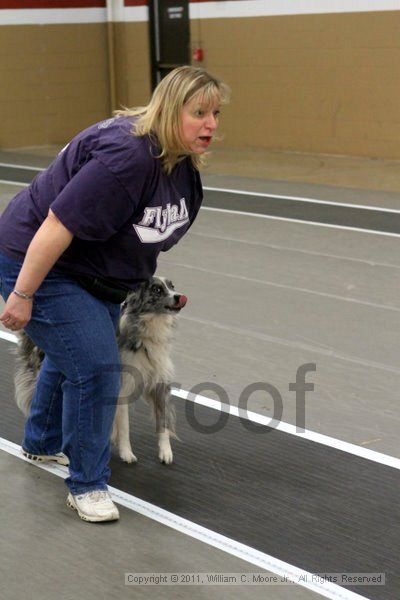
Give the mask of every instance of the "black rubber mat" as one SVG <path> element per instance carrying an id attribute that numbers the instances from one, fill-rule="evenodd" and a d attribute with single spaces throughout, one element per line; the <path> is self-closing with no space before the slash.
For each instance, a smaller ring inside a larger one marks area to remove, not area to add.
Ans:
<path id="1" fill-rule="evenodd" d="M 355 586 L 348 588 L 370 599 L 398 600 L 400 596 L 400 563 L 398 550 L 400 543 L 400 471 L 346 453 L 259 425 L 256 431 L 249 431 L 237 417 L 230 416 L 222 429 L 215 434 L 207 434 L 189 424 L 193 419 L 185 412 L 194 410 L 194 404 L 176 399 L 179 441 L 173 443 L 175 463 L 169 466 L 159 464 L 154 429 L 146 406 L 139 402 L 135 407 L 136 422 L 133 426 L 134 451 L 140 460 L 136 465 L 126 465 L 113 455 L 111 485 L 203 526 L 312 573 L 386 573 L 386 586 Z M 0 340 L 0 362 L 2 418 L 0 428 L 1 437 L 20 444 L 23 421 L 12 400 L 13 344 Z M 196 405 L 195 418 L 201 425 L 212 426 L 221 416 L 219 412 Z"/>
<path id="2" fill-rule="evenodd" d="M 26 183 L 30 183 L 32 180 L 40 171 L 38 170 L 27 169 L 22 166 L 18 167 L 0 166 L 0 180 L 10 181 L 17 182 Z"/>
<path id="3" fill-rule="evenodd" d="M 400 213 L 360 208 L 329 204 L 317 203 L 286 199 L 272 196 L 261 196 L 243 195 L 234 193 L 206 190 L 205 195 L 205 206 L 220 208 L 236 211 L 241 211 L 272 216 L 283 217 L 289 219 L 298 219 L 303 221 L 336 225 L 344 227 L 350 227 L 400 234 Z"/>
<path id="4" fill-rule="evenodd" d="M 300 201 L 271 196 L 259 196 L 248 194 L 244 195 L 220 191 L 204 190 L 204 206 L 209 207 L 281 217 L 289 219 L 298 219 L 309 222 L 323 223 L 345 227 L 353 227 L 391 233 L 400 234 L 400 212 L 389 212 L 353 207 Z M 0 179 L 28 183 L 41 171 L 27 170 L 22 167 L 0 167 Z"/>

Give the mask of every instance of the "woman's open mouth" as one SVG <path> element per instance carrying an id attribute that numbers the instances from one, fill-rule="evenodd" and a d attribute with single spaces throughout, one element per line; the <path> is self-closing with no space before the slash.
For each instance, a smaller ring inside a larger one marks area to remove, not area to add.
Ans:
<path id="1" fill-rule="evenodd" d="M 212 140 L 212 136 L 199 136 L 199 140 L 204 144 L 208 145 L 210 144 Z"/>

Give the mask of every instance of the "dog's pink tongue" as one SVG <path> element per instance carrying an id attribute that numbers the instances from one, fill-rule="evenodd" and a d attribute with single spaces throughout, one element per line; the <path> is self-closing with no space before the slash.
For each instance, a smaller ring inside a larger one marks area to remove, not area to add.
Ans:
<path id="1" fill-rule="evenodd" d="M 178 303 L 178 305 L 181 309 L 182 308 L 186 305 L 187 301 L 187 297 L 184 295 L 180 295 Z"/>

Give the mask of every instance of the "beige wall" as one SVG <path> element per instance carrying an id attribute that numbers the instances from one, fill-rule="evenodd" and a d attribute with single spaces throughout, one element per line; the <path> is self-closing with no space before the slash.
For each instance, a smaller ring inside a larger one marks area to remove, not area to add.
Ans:
<path id="1" fill-rule="evenodd" d="M 148 27 L 148 23 L 119 23 L 114 25 L 115 52 L 117 93 L 116 98 L 118 108 L 124 105 L 130 107 L 144 105 L 147 103 L 151 93 L 150 58 Z"/>
<path id="2" fill-rule="evenodd" d="M 78 25 L 6 26 L 0 27 L 0 112 L 1 116 L 0 147 L 13 147 L 65 142 L 75 133 L 89 124 L 104 117 L 109 111 L 109 96 L 106 36 L 106 26 L 102 24 Z"/>
<path id="3" fill-rule="evenodd" d="M 400 91 L 399 78 L 400 56 L 400 11 L 376 13 L 363 13 L 192 20 L 191 25 L 192 47 L 202 46 L 205 52 L 204 66 L 231 85 L 233 93 L 231 105 L 224 109 L 223 125 L 226 135 L 223 145 L 230 147 L 254 147 L 307 152 L 400 158 Z M 107 39 L 107 26 L 103 24 L 78 25 L 0 26 L 0 108 L 2 119 L 0 147 L 13 147 L 66 142 L 76 131 L 110 114 Z M 145 103 L 150 95 L 150 79 L 148 23 L 114 23 L 114 40 L 117 104 L 133 106 Z"/>
<path id="4" fill-rule="evenodd" d="M 232 103 L 225 111 L 226 146 L 249 146 L 296 151 L 400 158 L 400 12 L 384 12 L 272 17 L 267 17 L 203 20 L 200 25 L 195 20 L 192 24 L 192 41 L 199 41 L 205 49 L 206 57 L 205 66 L 229 82 L 233 91 Z"/>

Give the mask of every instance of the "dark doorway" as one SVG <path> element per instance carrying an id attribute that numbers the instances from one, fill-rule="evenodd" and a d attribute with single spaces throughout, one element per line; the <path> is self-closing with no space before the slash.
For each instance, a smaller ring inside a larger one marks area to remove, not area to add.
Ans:
<path id="1" fill-rule="evenodd" d="M 149 12 L 152 84 L 153 89 L 165 75 L 178 66 L 190 64 L 190 35 L 189 12 L 189 4 L 188 0 L 149 0 Z"/>

